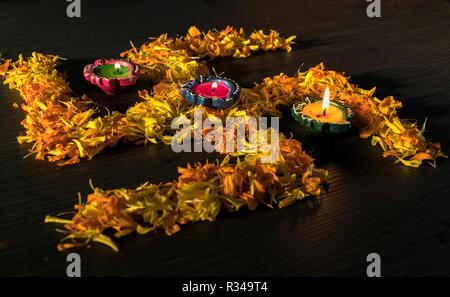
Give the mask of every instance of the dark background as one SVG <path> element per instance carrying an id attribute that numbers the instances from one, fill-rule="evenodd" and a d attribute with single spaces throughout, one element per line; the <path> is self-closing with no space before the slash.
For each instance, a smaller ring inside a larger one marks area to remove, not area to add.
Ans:
<path id="1" fill-rule="evenodd" d="M 0 51 L 5 57 L 16 58 L 20 52 L 27 56 L 33 51 L 56 54 L 69 59 L 60 69 L 68 72 L 71 85 L 77 94 L 87 93 L 95 99 L 102 101 L 101 94 L 82 79 L 82 67 L 97 58 L 117 57 L 120 52 L 130 47 L 129 40 L 138 46 L 149 38 L 167 32 L 170 36 L 183 35 L 192 24 L 205 31 L 212 28 L 223 29 L 226 25 L 243 26 L 247 32 L 257 29 L 276 29 L 284 36 L 297 35 L 297 44 L 291 53 L 282 52 L 258 53 L 246 59 L 223 58 L 209 64 L 246 87 L 281 72 L 293 75 L 301 65 L 304 70 L 323 61 L 328 69 L 343 71 L 352 76 L 352 81 L 365 88 L 377 86 L 376 97 L 392 95 L 404 102 L 404 108 L 399 111 L 401 118 L 417 119 L 420 125 L 428 116 L 427 137 L 443 144 L 444 152 L 448 152 L 449 142 L 449 15 L 449 1 L 382 0 L 382 18 L 367 18 L 365 0 L 299 1 L 94 1 L 82 0 L 82 18 L 66 17 L 67 1 L 0 1 Z M 317 140 L 307 136 L 288 115 L 281 122 L 282 130 L 289 135 L 290 131 L 317 160 L 317 166 L 330 170 L 330 192 L 319 200 L 305 200 L 283 210 L 260 209 L 220 215 L 216 221 L 192 224 L 170 238 L 161 232 L 142 236 L 132 235 L 117 241 L 121 250 L 118 254 L 104 246 L 95 244 L 89 249 L 72 250 L 82 254 L 82 276 L 365 276 L 367 255 L 373 251 L 381 255 L 383 276 L 430 275 L 450 275 L 450 202 L 448 192 L 449 162 L 440 158 L 437 169 L 427 165 L 415 170 L 381 157 L 381 149 L 353 134 L 334 141 Z M 59 169 L 52 163 L 24 158 L 30 145 L 18 145 L 15 137 L 24 132 L 19 123 L 24 117 L 23 111 L 12 108 L 13 103 L 21 100 L 17 92 L 0 87 L 0 161 L 1 165 L 0 234 L 0 275 L 41 276 L 65 276 L 67 252 L 57 252 L 56 245 L 63 236 L 55 231 L 55 225 L 42 223 L 45 215 L 73 209 L 79 191 L 84 196 L 91 192 L 87 179 L 92 178 L 95 185 L 107 189 L 119 187 L 133 188 L 145 181 L 158 182 L 176 179 L 178 166 L 190 162 L 214 159 L 216 155 L 193 153 L 177 154 L 164 144 L 139 147 L 123 144 L 103 152 L 92 160 Z M 137 96 L 132 92 L 127 96 L 121 96 L 115 108 L 124 110 Z M 144 80 L 138 88 L 152 88 Z"/>

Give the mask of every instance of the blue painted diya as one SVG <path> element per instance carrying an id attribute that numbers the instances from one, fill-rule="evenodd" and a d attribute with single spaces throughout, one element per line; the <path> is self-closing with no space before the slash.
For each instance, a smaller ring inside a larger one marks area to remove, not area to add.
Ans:
<path id="1" fill-rule="evenodd" d="M 229 79 L 213 76 L 199 76 L 194 80 L 185 81 L 181 86 L 181 95 L 188 101 L 196 105 L 204 105 L 202 106 L 225 109 L 230 107 L 240 98 L 241 88 L 235 81 Z"/>

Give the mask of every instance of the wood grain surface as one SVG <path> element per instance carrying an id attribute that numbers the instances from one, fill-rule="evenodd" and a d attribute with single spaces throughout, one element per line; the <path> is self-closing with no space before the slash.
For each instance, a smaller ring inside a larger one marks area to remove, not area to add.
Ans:
<path id="1" fill-rule="evenodd" d="M 223 72 L 245 87 L 280 72 L 293 75 L 300 66 L 304 70 L 323 61 L 327 68 L 347 73 L 353 82 L 364 88 L 377 86 L 376 97 L 393 95 L 405 104 L 399 113 L 402 118 L 417 119 L 420 125 L 428 117 L 427 138 L 441 142 L 446 153 L 449 148 L 450 1 L 381 0 L 382 17 L 367 18 L 365 0 L 269 1 L 92 1 L 82 0 L 82 18 L 66 17 L 67 1 L 0 1 L 0 53 L 15 60 L 20 52 L 27 56 L 33 51 L 60 55 L 68 59 L 60 68 L 68 73 L 73 91 L 102 100 L 101 94 L 82 79 L 82 67 L 97 58 L 117 57 L 122 50 L 128 49 L 130 39 L 136 46 L 166 31 L 171 36 L 184 33 L 194 23 L 202 30 L 213 28 L 222 29 L 227 25 L 242 26 L 249 32 L 256 29 L 277 29 L 283 36 L 297 35 L 296 45 L 291 53 L 281 52 L 258 53 L 246 59 L 223 58 L 211 62 L 218 73 Z M 303 142 L 305 149 L 316 158 L 318 166 L 330 170 L 330 191 L 319 200 L 305 200 L 283 210 L 260 209 L 220 215 L 216 221 L 192 224 L 170 238 L 161 232 L 142 236 L 134 235 L 117 240 L 122 251 L 116 253 L 107 247 L 95 244 L 89 249 L 74 249 L 82 256 L 82 276 L 365 276 L 367 255 L 373 251 L 381 255 L 383 276 L 417 276 L 450 275 L 450 201 L 448 192 L 450 162 L 440 158 L 437 168 L 426 166 L 416 169 L 403 166 L 381 156 L 380 148 L 371 146 L 369 140 L 361 140 L 356 133 L 342 139 L 330 141 L 311 138 L 287 115 L 280 122 L 283 132 Z M 55 225 L 42 223 L 45 215 L 71 210 L 79 192 L 84 196 L 91 192 L 88 179 L 101 188 L 134 187 L 145 181 L 158 182 L 177 178 L 177 166 L 190 162 L 216 159 L 217 155 L 202 153 L 176 154 L 165 144 L 144 147 L 122 144 L 115 148 L 106 150 L 92 160 L 58 169 L 55 165 L 29 158 L 23 159 L 30 146 L 17 144 L 16 136 L 24 132 L 19 122 L 24 118 L 23 112 L 11 106 L 21 100 L 17 92 L 1 86 L 0 91 L 0 189 L 0 275 L 37 276 L 65 276 L 67 252 L 57 252 L 56 245 L 63 235 L 55 231 Z M 133 92 L 121 98 L 115 108 L 124 109 L 138 98 Z M 144 80 L 136 88 L 152 88 Z"/>

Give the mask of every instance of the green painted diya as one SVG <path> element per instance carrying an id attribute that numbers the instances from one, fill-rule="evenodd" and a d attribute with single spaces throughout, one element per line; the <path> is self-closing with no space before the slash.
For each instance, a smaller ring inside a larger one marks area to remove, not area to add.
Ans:
<path id="1" fill-rule="evenodd" d="M 292 105 L 292 114 L 295 120 L 299 122 L 303 126 L 312 134 L 338 134 L 347 132 L 351 127 L 350 121 L 353 116 L 353 113 L 351 109 L 336 101 L 329 101 L 324 103 L 324 100 L 306 98 L 305 102 L 298 102 Z"/>

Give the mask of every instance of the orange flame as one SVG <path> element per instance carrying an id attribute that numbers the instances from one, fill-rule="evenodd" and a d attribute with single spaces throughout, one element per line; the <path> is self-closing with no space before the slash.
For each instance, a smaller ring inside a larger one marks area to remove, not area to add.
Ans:
<path id="1" fill-rule="evenodd" d="M 217 88 L 218 84 L 215 82 L 213 82 L 212 87 L 212 92 L 214 92 Z"/>
<path id="2" fill-rule="evenodd" d="M 121 66 L 119 62 L 116 62 L 115 65 L 115 69 L 117 73 L 120 73 Z"/>
<path id="3" fill-rule="evenodd" d="M 329 108 L 330 103 L 329 94 L 329 88 L 327 87 L 324 94 L 322 108 L 324 116 L 325 115 Z"/>

